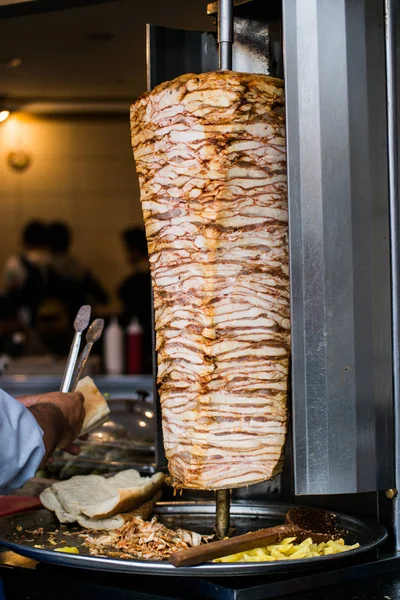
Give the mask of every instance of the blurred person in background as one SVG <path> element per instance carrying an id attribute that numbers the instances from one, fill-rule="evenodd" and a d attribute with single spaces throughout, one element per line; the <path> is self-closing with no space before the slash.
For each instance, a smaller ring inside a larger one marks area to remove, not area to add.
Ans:
<path id="1" fill-rule="evenodd" d="M 4 267 L 3 280 L 3 300 L 9 312 L 14 312 L 20 322 L 27 327 L 35 326 L 40 305 L 44 300 L 48 292 L 50 277 L 50 257 L 48 247 L 48 231 L 46 226 L 43 222 L 35 220 L 27 224 L 22 232 L 21 247 L 21 253 L 8 258 Z"/>
<path id="2" fill-rule="evenodd" d="M 82 305 L 89 304 L 93 307 L 107 304 L 109 300 L 108 295 L 102 286 L 89 270 L 84 266 L 71 254 L 72 232 L 68 225 L 62 222 L 53 222 L 48 227 L 47 237 L 51 260 L 52 278 L 51 295 L 64 305 L 70 324 L 74 321 L 77 312 Z"/>
<path id="3" fill-rule="evenodd" d="M 127 327 L 133 318 L 137 318 L 143 330 L 143 373 L 152 373 L 152 313 L 150 265 L 148 255 L 147 241 L 144 229 L 139 227 L 132 227 L 122 232 L 122 239 L 128 261 L 132 270 L 131 274 L 122 282 L 117 291 L 118 297 L 122 304 L 121 324 Z"/>

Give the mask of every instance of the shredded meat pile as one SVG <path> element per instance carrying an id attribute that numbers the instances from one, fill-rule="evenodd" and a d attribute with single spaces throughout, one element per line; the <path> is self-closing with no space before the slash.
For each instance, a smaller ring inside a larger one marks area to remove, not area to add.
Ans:
<path id="1" fill-rule="evenodd" d="M 95 555 L 102 554 L 124 558 L 132 558 L 150 560 L 167 560 L 172 553 L 189 547 L 198 545 L 202 543 L 202 535 L 181 529 L 172 530 L 159 523 L 155 517 L 149 523 L 137 517 L 119 529 L 107 535 L 96 536 L 86 535 L 84 545 L 89 548 L 91 554 Z"/>

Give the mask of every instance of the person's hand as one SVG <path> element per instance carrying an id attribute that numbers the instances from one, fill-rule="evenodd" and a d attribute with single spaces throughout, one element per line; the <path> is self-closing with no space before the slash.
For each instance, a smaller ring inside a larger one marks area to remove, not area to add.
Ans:
<path id="1" fill-rule="evenodd" d="M 31 396 L 27 396 L 17 399 L 23 404 L 30 409 L 36 418 L 41 409 L 45 411 L 46 407 L 59 414 L 63 422 L 62 427 L 58 427 L 58 438 L 56 445 L 68 452 L 75 454 L 79 454 L 79 447 L 72 443 L 78 436 L 82 428 L 85 416 L 84 406 L 83 408 L 84 398 L 80 392 L 67 393 L 53 392 L 49 393 Z"/>

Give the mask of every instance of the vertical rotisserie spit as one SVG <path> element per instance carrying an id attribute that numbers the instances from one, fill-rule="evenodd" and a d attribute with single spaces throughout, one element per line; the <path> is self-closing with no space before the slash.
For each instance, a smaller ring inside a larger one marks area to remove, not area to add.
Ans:
<path id="1" fill-rule="evenodd" d="M 197 75 L 189 74 L 160 85 L 140 98 L 131 108 L 132 142 L 141 191 L 141 199 L 149 247 L 154 295 L 158 366 L 158 380 L 162 411 L 165 450 L 174 484 L 185 488 L 218 489 L 244 486 L 271 478 L 279 472 L 286 431 L 286 405 L 290 336 L 287 230 L 287 200 L 283 82 L 266 76 L 221 71 Z"/>

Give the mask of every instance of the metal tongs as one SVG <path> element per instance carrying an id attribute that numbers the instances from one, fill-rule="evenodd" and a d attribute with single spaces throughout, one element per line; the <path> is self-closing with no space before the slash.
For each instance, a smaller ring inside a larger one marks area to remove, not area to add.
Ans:
<path id="1" fill-rule="evenodd" d="M 82 335 L 83 332 L 87 327 L 89 323 L 91 314 L 91 307 L 88 305 L 84 305 L 79 310 L 75 319 L 74 324 L 75 334 L 71 346 L 63 378 L 61 384 L 60 391 L 66 393 L 71 391 L 71 385 L 81 343 Z"/>
<path id="2" fill-rule="evenodd" d="M 93 321 L 86 334 L 86 344 L 78 359 L 79 352 L 83 333 L 89 324 L 91 313 L 91 307 L 87 305 L 81 307 L 77 314 L 74 324 L 75 334 L 72 343 L 60 389 L 61 392 L 67 392 L 74 391 L 82 374 L 94 343 L 100 339 L 104 326 L 104 319 L 97 319 Z"/>
<path id="3" fill-rule="evenodd" d="M 85 367 L 94 343 L 99 340 L 102 334 L 104 326 L 104 320 L 99 318 L 94 320 L 90 326 L 87 332 L 86 337 L 86 343 L 83 350 L 80 355 L 79 359 L 74 371 L 71 383 L 71 391 L 74 391 L 81 377 Z"/>

